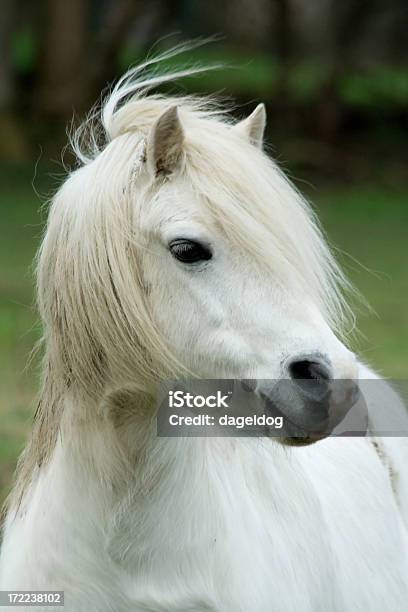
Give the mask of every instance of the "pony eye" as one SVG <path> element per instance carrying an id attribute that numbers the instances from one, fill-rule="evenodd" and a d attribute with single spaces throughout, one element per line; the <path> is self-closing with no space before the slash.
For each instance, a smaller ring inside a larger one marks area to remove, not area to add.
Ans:
<path id="1" fill-rule="evenodd" d="M 212 258 L 212 254 L 209 248 L 198 242 L 182 238 L 181 239 L 177 239 L 170 242 L 169 247 L 171 253 L 179 262 L 190 264 L 209 260 Z"/>

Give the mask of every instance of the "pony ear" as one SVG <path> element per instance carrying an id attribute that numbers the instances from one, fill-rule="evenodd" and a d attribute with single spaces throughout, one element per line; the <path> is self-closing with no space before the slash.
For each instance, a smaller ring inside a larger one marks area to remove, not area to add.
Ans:
<path id="1" fill-rule="evenodd" d="M 266 116 L 265 105 L 261 102 L 249 116 L 232 127 L 232 130 L 246 138 L 250 143 L 260 148 L 262 148 L 264 132 L 266 124 Z"/>
<path id="2" fill-rule="evenodd" d="M 161 114 L 156 121 L 150 133 L 148 140 L 146 155 L 147 162 L 152 169 L 155 176 L 171 174 L 179 164 L 183 147 L 184 137 L 183 129 L 179 119 L 177 106 L 173 106 Z"/>

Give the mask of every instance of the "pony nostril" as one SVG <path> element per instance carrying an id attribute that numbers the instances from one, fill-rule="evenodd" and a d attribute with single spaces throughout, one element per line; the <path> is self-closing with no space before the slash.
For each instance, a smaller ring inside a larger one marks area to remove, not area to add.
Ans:
<path id="1" fill-rule="evenodd" d="M 313 380 L 327 382 L 331 379 L 330 371 L 327 365 L 320 362 L 303 359 L 302 360 L 291 362 L 288 367 L 291 378 L 295 380 Z"/>
<path id="2" fill-rule="evenodd" d="M 313 356 L 302 356 L 302 359 L 296 359 L 290 362 L 287 367 L 291 379 L 307 398 L 316 401 L 321 401 L 326 396 L 330 389 L 329 384 L 332 379 L 330 366 L 324 360 Z"/>

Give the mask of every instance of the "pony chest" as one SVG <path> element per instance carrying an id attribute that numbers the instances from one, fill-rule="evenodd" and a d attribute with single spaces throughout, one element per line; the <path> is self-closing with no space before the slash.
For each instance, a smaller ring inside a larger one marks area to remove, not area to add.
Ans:
<path id="1" fill-rule="evenodd" d="M 209 606 L 187 609 L 258 610 L 270 610 L 273 603 L 280 610 L 284 601 L 286 610 L 309 609 L 305 601 L 324 602 L 331 609 L 335 578 L 331 562 L 330 546 L 323 532 L 319 505 L 303 475 L 285 467 L 267 467 L 256 453 L 245 462 L 210 463 L 200 479 L 191 481 L 165 504 L 158 504 L 157 498 L 141 501 L 121 526 L 121 530 L 112 535 L 110 550 L 123 569 L 123 579 L 132 602 L 152 601 L 153 594 L 160 590 L 162 601 L 168 601 L 168 610 L 178 610 L 172 598 L 176 592 L 178 601 L 188 602 L 193 588 L 197 601 L 206 601 Z M 295 595 L 292 591 L 293 583 L 297 585 Z M 316 562 L 319 566 L 319 573 L 315 573 Z M 158 507 L 162 508 L 160 517 L 157 511 Z M 316 605 L 313 610 L 321 609 Z"/>

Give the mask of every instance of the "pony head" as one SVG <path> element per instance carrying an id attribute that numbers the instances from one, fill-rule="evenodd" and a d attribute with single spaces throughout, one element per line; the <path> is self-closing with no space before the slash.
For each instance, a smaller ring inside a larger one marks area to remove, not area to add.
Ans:
<path id="1" fill-rule="evenodd" d="M 159 378 L 189 373 L 202 378 L 291 379 L 324 381 L 356 378 L 356 359 L 340 339 L 346 306 L 342 294 L 345 279 L 332 256 L 309 206 L 262 148 L 266 109 L 260 104 L 250 116 L 237 124 L 210 101 L 192 97 L 175 98 L 147 94 L 150 88 L 181 74 L 142 79 L 137 68 L 122 79 L 101 110 L 106 145 L 97 150 L 95 132 L 87 138 L 94 150 L 90 158 L 79 152 L 83 164 L 68 177 L 54 199 L 38 265 L 39 301 L 45 328 L 48 369 L 64 389 L 100 400 L 111 388 L 145 388 Z"/>

